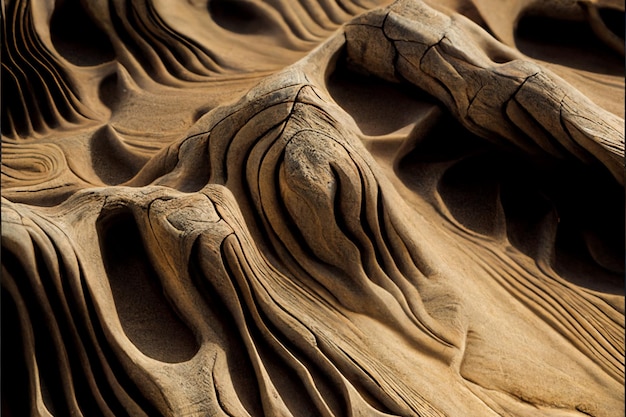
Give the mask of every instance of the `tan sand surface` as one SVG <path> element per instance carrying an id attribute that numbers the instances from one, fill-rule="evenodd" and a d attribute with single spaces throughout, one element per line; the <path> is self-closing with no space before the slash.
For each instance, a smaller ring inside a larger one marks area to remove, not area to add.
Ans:
<path id="1" fill-rule="evenodd" d="M 11 416 L 473 416 L 620 417 L 624 412 L 624 6 L 623 0 L 2 0 L 2 365 L 2 416 Z"/>

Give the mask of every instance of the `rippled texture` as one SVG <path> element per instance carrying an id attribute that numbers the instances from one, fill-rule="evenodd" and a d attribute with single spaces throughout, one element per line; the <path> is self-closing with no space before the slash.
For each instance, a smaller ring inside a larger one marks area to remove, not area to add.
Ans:
<path id="1" fill-rule="evenodd" d="M 421 1 L 151 0 L 6 1 L 2 3 L 2 413 L 11 416 L 181 416 L 185 415 L 272 416 L 618 416 L 624 409 L 624 232 L 623 1 L 551 2 L 470 0 Z"/>

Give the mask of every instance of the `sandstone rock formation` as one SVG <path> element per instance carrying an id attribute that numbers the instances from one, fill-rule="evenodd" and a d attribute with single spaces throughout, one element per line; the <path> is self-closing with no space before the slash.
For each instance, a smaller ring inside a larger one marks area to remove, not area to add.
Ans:
<path id="1" fill-rule="evenodd" d="M 310 0 L 3 0 L 2 9 L 2 414 L 8 416 L 621 416 L 624 409 L 624 124 L 623 1 L 446 0 L 442 1 Z"/>

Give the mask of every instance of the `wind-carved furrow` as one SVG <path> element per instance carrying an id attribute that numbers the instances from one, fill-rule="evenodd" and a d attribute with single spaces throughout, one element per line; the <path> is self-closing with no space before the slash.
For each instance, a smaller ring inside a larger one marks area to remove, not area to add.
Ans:
<path id="1" fill-rule="evenodd" d="M 26 228 L 20 231 L 28 237 L 21 244 L 13 239 L 9 242 L 3 241 L 3 273 L 7 274 L 7 282 L 2 291 L 8 289 L 14 303 L 19 306 L 35 303 L 38 307 L 27 312 L 18 308 L 18 318 L 24 337 L 17 333 L 13 337 L 22 338 L 26 345 L 24 353 L 29 352 L 34 356 L 27 363 L 28 371 L 24 376 L 28 378 L 32 397 L 32 406 L 52 410 L 57 409 L 66 413 L 72 406 L 63 401 L 63 397 L 73 398 L 73 386 L 68 384 L 69 364 L 66 359 L 64 343 L 60 343 L 66 322 L 54 320 L 54 312 L 62 309 L 55 290 L 46 295 L 52 286 L 52 277 L 44 259 L 46 253 L 37 247 L 37 243 L 50 244 L 36 235 L 36 227 L 32 236 Z M 10 368 L 9 362 L 3 356 L 3 364 Z M 14 250 L 22 248 L 23 252 L 17 255 Z M 14 230 L 21 226 L 7 225 Z M 50 362 L 59 364 L 51 367 Z M 43 279 L 38 282 L 38 274 Z M 34 366 L 38 362 L 42 362 L 40 366 Z M 9 402 L 9 406 L 19 406 Z M 19 357 L 14 359 L 19 362 Z M 43 324 L 47 322 L 47 327 Z"/>
<path id="2" fill-rule="evenodd" d="M 5 336 L 10 335 L 12 342 L 3 347 L 1 367 L 5 370 L 2 376 L 2 392 L 4 413 L 14 415 L 28 415 L 36 400 L 29 386 L 30 373 L 29 368 L 33 363 L 25 357 L 24 353 L 33 351 L 31 340 L 24 324 L 27 320 L 27 308 L 9 272 L 3 262 L 2 271 L 2 281 L 1 294 L 3 301 L 1 305 L 3 331 Z M 10 371 L 12 376 L 9 384 L 8 376 Z"/>
<path id="3" fill-rule="evenodd" d="M 257 209 L 250 210 L 250 215 L 254 220 L 253 224 L 268 224 L 267 216 L 260 206 L 258 199 L 260 192 L 260 181 L 263 162 L 272 148 L 265 146 L 265 142 L 273 142 L 276 137 L 280 137 L 287 123 L 284 120 L 273 126 L 263 133 L 259 138 L 257 146 L 249 147 L 245 155 L 244 162 L 241 167 L 240 178 L 243 181 L 241 185 L 246 196 L 253 204 Z M 278 171 L 279 163 L 277 169 L 272 178 L 266 178 L 262 181 L 268 181 L 271 183 L 273 178 L 275 189 L 279 189 Z M 275 238 L 273 231 L 265 229 L 265 233 L 272 235 L 270 239 Z M 255 236 L 255 240 L 264 240 L 265 236 L 262 234 L 259 236 Z M 255 229 L 250 232 L 255 233 Z"/>
<path id="4" fill-rule="evenodd" d="M 485 270 L 533 311 L 553 326 L 560 333 L 579 349 L 596 358 L 596 364 L 602 368 L 618 382 L 624 380 L 623 364 L 624 360 L 624 344 L 620 343 L 617 347 L 602 342 L 603 337 L 596 337 L 597 329 L 588 323 L 587 314 L 593 308 L 587 300 L 576 295 L 575 290 L 550 277 L 543 277 L 536 271 L 528 271 L 522 266 L 517 265 L 514 261 L 507 261 L 500 256 L 492 252 L 488 259 L 495 260 L 504 269 L 497 269 L 485 260 L 479 259 L 480 263 Z M 622 334 L 622 325 L 611 320 L 608 327 L 604 329 L 610 334 Z M 605 312 L 595 312 L 594 316 L 605 317 Z"/>
<path id="5" fill-rule="evenodd" d="M 589 335 L 580 332 L 576 324 L 568 323 L 567 310 L 571 311 L 571 307 L 558 302 L 550 295 L 542 291 L 539 286 L 524 278 L 529 276 L 529 272 L 520 272 L 512 270 L 495 269 L 487 263 L 487 258 L 480 261 L 482 267 L 506 289 L 517 298 L 522 300 L 525 305 L 546 323 L 564 337 L 583 354 L 593 358 L 595 365 L 601 368 L 605 386 L 622 384 L 623 378 L 623 372 L 620 376 L 619 364 L 615 368 L 603 354 L 599 352 L 593 342 L 589 343 Z M 463 363 L 461 370 L 463 376 L 472 379 L 481 372 L 472 371 Z M 515 392 L 517 388 L 507 388 L 510 383 L 504 383 L 501 387 L 505 392 L 509 389 Z M 469 356 L 474 355 L 470 343 Z M 612 402 L 616 400 L 608 398 L 604 401 Z M 557 354 L 563 354 L 567 350 L 563 350 Z M 564 306 L 566 311 L 563 311 Z"/>
<path id="6" fill-rule="evenodd" d="M 227 146 L 225 150 L 224 163 L 224 174 L 227 183 L 229 178 L 228 173 L 229 166 L 241 167 L 239 178 L 246 178 L 247 166 L 247 162 L 255 147 L 250 145 L 261 138 L 265 138 L 271 131 L 275 131 L 281 127 L 276 133 L 275 138 L 280 138 L 292 115 L 293 115 L 294 107 L 301 89 L 296 93 L 296 97 L 293 102 L 286 101 L 267 107 L 255 114 L 249 119 L 245 123 L 233 136 L 231 140 L 227 142 Z M 281 111 L 289 109 L 286 114 Z"/>
<path id="7" fill-rule="evenodd" d="M 406 244 L 402 241 L 402 237 L 398 235 L 396 241 L 390 239 L 387 230 L 387 224 L 393 216 L 386 208 L 382 189 L 379 184 L 376 196 L 376 212 L 375 221 L 376 231 L 375 236 L 372 240 L 375 249 L 378 262 L 383 271 L 385 281 L 389 281 L 385 286 L 388 291 L 394 295 L 407 315 L 416 326 L 427 333 L 440 342 L 448 346 L 459 347 L 460 343 L 452 337 L 447 331 L 443 332 L 441 325 L 435 325 L 431 318 L 435 318 L 431 313 L 426 311 L 421 300 L 425 299 L 423 289 L 418 286 L 416 282 L 411 283 L 409 277 L 423 276 L 424 272 L 415 264 L 407 264 L 408 270 L 401 272 L 399 265 L 404 263 L 400 259 L 406 254 L 402 251 L 407 249 Z M 451 302 L 454 297 L 450 296 L 448 300 L 449 311 L 453 311 Z M 457 310 L 456 314 L 463 314 Z"/>
<path id="8" fill-rule="evenodd" d="M 305 388 L 318 408 L 322 415 L 336 415 L 325 406 L 330 399 L 322 397 L 317 389 L 319 383 L 324 384 L 323 380 L 317 380 L 322 374 L 315 370 L 318 359 L 308 342 L 303 340 L 296 329 L 305 324 L 301 322 L 294 326 L 298 316 L 305 317 L 301 313 L 294 316 L 289 311 L 297 311 L 303 308 L 306 304 L 295 304 L 290 300 L 293 296 L 285 298 L 285 296 L 302 290 L 291 281 L 286 281 L 282 284 L 275 279 L 286 279 L 279 272 L 273 271 L 256 254 L 248 252 L 252 249 L 241 236 L 234 245 L 236 256 L 231 256 L 233 252 L 228 251 L 223 255 L 225 259 L 230 259 L 228 265 L 239 265 L 235 268 L 229 268 L 231 279 L 244 289 L 249 296 L 240 295 L 239 299 L 245 299 L 253 303 L 250 307 L 256 312 L 250 320 L 256 327 L 265 328 L 264 338 L 275 347 L 286 362 L 290 364 L 305 384 Z M 313 354 L 313 362 L 299 358 L 296 362 L 294 355 L 309 357 Z M 308 307 L 308 313 L 313 317 L 320 312 Z M 282 338 L 281 334 L 286 335 L 288 339 Z M 324 391 L 329 396 L 330 391 Z M 264 292 L 269 298 L 263 296 Z"/>
<path id="9" fill-rule="evenodd" d="M 376 358 L 356 357 L 356 353 L 360 349 L 356 345 L 346 345 L 345 347 L 337 346 L 335 347 L 342 356 L 345 356 L 352 365 L 353 378 L 360 380 L 366 390 L 387 408 L 391 410 L 390 412 L 399 415 L 439 417 L 445 417 L 447 414 L 436 408 L 410 386 L 404 385 L 395 379 L 393 375 L 388 374 L 385 366 L 377 361 Z"/>
<path id="10" fill-rule="evenodd" d="M 125 409 L 132 408 L 127 402 L 117 400 L 116 396 L 109 385 L 105 383 L 106 379 L 105 367 L 100 364 L 101 360 L 92 341 L 79 339 L 76 335 L 82 334 L 87 335 L 91 333 L 90 326 L 81 319 L 82 314 L 85 310 L 85 299 L 73 300 L 72 293 L 76 292 L 75 288 L 65 288 L 65 295 L 68 306 L 65 319 L 72 325 L 72 336 L 67 336 L 65 340 L 75 340 L 75 353 L 70 353 L 69 357 L 81 362 L 72 368 L 72 377 L 77 394 L 76 396 L 81 410 L 87 414 L 97 415 L 101 413 L 105 415 L 122 415 L 126 413 Z M 60 275 L 61 279 L 72 276 L 68 269 L 64 269 Z M 74 286 L 80 281 L 80 276 L 74 276 Z M 61 283 L 67 285 L 68 278 Z M 59 254 L 59 259 L 63 258 L 64 254 Z"/>
<path id="11" fill-rule="evenodd" d="M 145 33 L 145 39 L 152 45 L 155 52 L 171 74 L 180 79 L 187 81 L 204 81 L 208 75 L 223 73 L 223 69 L 216 63 L 210 55 L 206 55 L 203 51 L 197 48 L 165 23 L 159 15 L 152 3 L 141 5 L 146 8 L 146 13 L 142 13 L 143 10 L 132 13 L 137 27 L 141 27 Z M 145 16 L 149 19 L 144 23 L 141 19 Z"/>
<path id="12" fill-rule="evenodd" d="M 198 349 L 194 337 L 171 308 L 167 299 L 163 297 L 158 275 L 150 266 L 150 262 L 137 228 L 133 223 L 131 214 L 122 212 L 115 217 L 104 218 L 98 226 L 101 230 L 102 247 L 105 248 L 102 256 L 116 304 L 116 309 L 125 331 L 136 346 L 148 356 L 164 362 L 180 362 L 190 359 Z M 143 295 L 140 303 L 134 296 L 139 293 Z M 172 345 L 172 340 L 177 340 L 177 345 Z"/>
<path id="13" fill-rule="evenodd" d="M 623 247 L 619 234 L 623 187 L 623 120 L 604 110 L 554 74 L 563 69 L 534 61 L 495 39 L 475 22 L 489 26 L 485 3 L 446 2 L 451 11 L 416 0 L 399 0 L 387 7 L 367 11 L 388 1 L 215 0 L 190 2 L 110 0 L 95 2 L 73 0 L 47 5 L 15 0 L 3 7 L 3 78 L 2 243 L 3 341 L 3 367 L 14 367 L 2 380 L 3 410 L 14 414 L 172 416 L 184 415 L 273 416 L 468 416 L 580 414 L 609 417 L 623 410 L 624 361 Z M 498 6 L 503 21 L 527 12 L 524 0 L 517 11 Z M 435 100 L 447 108 L 446 117 L 432 117 Z"/>
<path id="14" fill-rule="evenodd" d="M 204 49 L 194 41 L 185 37 L 167 25 L 155 9 L 153 3 L 147 3 L 147 8 L 150 21 L 155 27 L 155 37 L 159 40 L 162 45 L 163 53 L 171 53 L 178 62 L 194 75 L 202 76 L 206 76 L 207 70 L 217 73 L 223 72 L 218 60 L 208 51 Z"/>
<path id="15" fill-rule="evenodd" d="M 369 176 L 365 177 L 361 163 L 357 163 L 354 157 L 349 157 L 348 162 L 356 166 L 357 178 L 356 182 L 359 184 L 358 186 L 361 191 L 360 194 L 356 201 L 360 198 L 362 199 L 360 203 L 358 203 L 361 208 L 356 211 L 360 210 L 362 214 L 361 216 L 355 215 L 349 205 L 344 208 L 343 209 L 336 199 L 333 204 L 334 208 L 334 216 L 330 217 L 336 219 L 337 225 L 346 230 L 350 230 L 354 229 L 354 232 L 349 232 L 348 237 L 353 236 L 351 240 L 357 247 L 361 247 L 360 251 L 363 255 L 366 248 L 362 245 L 372 245 L 372 238 L 366 236 L 372 236 L 372 232 L 366 224 L 375 220 L 368 216 L 369 210 L 364 207 L 371 205 L 369 201 L 371 193 L 365 184 L 371 180 L 366 180 Z M 397 284 L 389 281 L 390 278 L 386 275 L 386 271 L 380 268 L 381 264 L 379 256 L 378 249 L 374 247 L 372 258 L 364 260 L 366 269 L 362 271 L 357 266 L 361 257 L 355 258 L 357 263 L 345 262 L 351 259 L 353 255 L 348 254 L 341 256 L 346 260 L 342 262 L 334 261 L 336 266 L 345 271 L 349 275 L 353 274 L 348 271 L 355 270 L 360 272 L 358 273 L 364 273 L 378 286 L 382 289 L 384 288 L 385 293 L 394 294 L 397 301 L 402 305 L 405 297 L 397 292 Z M 354 194 L 350 189 L 353 185 L 346 188 L 341 185 L 343 181 L 346 181 L 349 185 L 352 180 L 348 180 L 349 176 L 343 176 L 338 174 L 344 170 L 340 171 L 337 165 L 331 163 L 332 170 L 334 173 L 336 186 L 334 192 L 335 196 L 344 196 Z M 438 338 L 432 330 L 428 328 L 428 323 L 424 329 L 424 324 L 420 323 L 418 319 L 415 323 L 422 331 L 426 331 L 432 337 L 439 342 L 447 345 L 448 343 Z M 364 227 L 370 231 L 365 234 L 363 238 L 358 238 L 353 233 L 362 227 Z M 307 231 L 302 231 L 306 241 L 310 241 L 317 242 L 315 235 Z M 310 202 L 305 204 L 313 206 L 317 205 L 319 208 L 319 203 L 314 202 L 319 200 L 316 198 L 312 198 Z M 412 308 L 413 312 L 410 314 L 405 305 L 405 314 L 412 316 L 413 313 L 420 311 L 419 309 Z M 332 246 L 340 249 L 343 244 L 338 241 Z M 319 253 L 321 247 L 316 245 L 319 248 L 312 251 L 315 253 Z M 329 237 L 328 232 L 323 239 L 329 241 Z M 322 259 L 324 262 L 328 262 L 326 254 Z M 360 225 L 354 225 L 354 219 L 358 222 L 360 221 Z M 422 320 L 425 319 L 423 309 L 421 313 Z M 296 208 L 289 210 L 293 213 L 297 213 Z M 345 158 L 335 158 L 339 161 L 346 160 Z M 297 220 L 297 218 L 302 216 L 294 215 L 293 219 Z M 370 289 L 364 289 L 368 286 L 364 286 L 363 289 L 369 293 Z M 353 226 L 347 226 L 348 222 L 353 224 Z M 378 258 L 378 262 L 370 263 Z M 308 188 L 305 184 L 302 189 Z M 288 170 L 293 172 L 293 168 Z M 367 244 L 364 242 L 370 242 Z M 294 143 L 293 141 L 289 143 Z M 366 284 L 358 284 L 362 285 Z"/>
<path id="16" fill-rule="evenodd" d="M 164 70 L 170 75 L 175 78 L 190 81 L 194 80 L 194 75 L 193 71 L 186 71 L 186 69 L 180 61 L 180 54 L 175 51 L 171 51 L 164 46 L 163 39 L 158 33 L 159 27 L 152 31 L 155 22 L 151 13 L 152 9 L 147 7 L 147 14 L 140 8 L 147 6 L 140 3 L 129 3 L 126 9 L 126 14 L 131 30 L 136 30 L 135 36 L 140 39 L 142 49 L 147 49 L 155 55 L 154 60 L 163 66 Z M 149 18 L 144 21 L 143 16 Z"/>
<path id="17" fill-rule="evenodd" d="M 259 138 L 264 137 L 267 132 L 280 125 L 285 125 L 291 116 L 296 101 L 290 97 L 291 90 L 296 89 L 295 96 L 296 98 L 304 86 L 294 85 L 271 93 L 279 95 L 280 99 L 270 104 L 261 99 L 254 100 L 253 105 L 238 109 L 227 117 L 221 120 L 212 127 L 214 140 L 209 143 L 211 157 L 222 161 L 222 172 L 212 172 L 213 182 L 228 181 L 229 165 L 232 165 L 232 157 L 242 157 L 241 152 L 231 152 L 230 149 L 235 145 L 234 141 L 237 136 L 243 137 L 244 142 L 241 146 L 246 150 L 243 156 L 252 151 L 253 147 L 250 142 L 254 143 Z M 264 113 L 269 113 L 267 119 L 263 120 L 260 128 L 252 120 Z M 240 135 L 240 131 L 248 127 L 244 135 Z M 238 169 L 241 164 L 234 164 Z M 282 130 L 277 136 L 282 136 Z M 283 112 L 280 110 L 288 110 Z"/>
<path id="18" fill-rule="evenodd" d="M 67 252 L 68 244 L 47 219 L 24 217 L 22 223 L 30 225 L 26 228 L 8 225 L 3 208 L 3 219 L 5 226 L 3 240 L 4 264 L 16 278 L 20 294 L 26 300 L 36 297 L 38 309 L 31 310 L 27 317 L 22 317 L 22 322 L 33 328 L 35 337 L 34 344 L 37 355 L 38 366 L 31 369 L 29 377 L 33 384 L 38 378 L 43 384 L 40 392 L 45 398 L 32 397 L 54 414 L 70 413 L 97 415 L 124 415 L 134 408 L 127 402 L 119 402 L 116 397 L 119 393 L 112 392 L 108 382 L 112 357 L 103 361 L 101 354 L 103 346 L 90 337 L 92 325 L 84 315 L 87 307 L 80 277 L 75 275 L 77 266 L 71 266 L 72 254 Z M 14 240 L 20 233 L 30 233 L 33 239 L 29 249 L 27 240 Z M 19 258 L 11 255 L 18 243 Z M 12 269 L 20 264 L 25 268 L 22 272 Z M 54 380 L 57 366 L 61 380 Z M 48 361 L 47 356 L 56 354 L 56 358 Z M 46 331 L 39 326 L 47 322 Z"/>
<path id="19" fill-rule="evenodd" d="M 47 295 L 45 289 L 50 286 L 50 277 L 47 270 L 38 265 L 31 275 L 30 282 L 17 282 L 20 293 L 27 304 L 35 303 L 40 306 L 39 309 L 32 309 L 29 313 L 30 324 L 32 325 L 32 332 L 37 335 L 32 345 L 35 363 L 41 364 L 35 369 L 31 370 L 30 381 L 39 394 L 40 405 L 54 413 L 66 413 L 75 412 L 73 385 L 67 380 L 70 370 L 59 324 L 55 319 L 55 307 L 59 307 L 54 293 Z M 8 257 L 8 264 L 15 263 L 19 264 L 14 255 L 5 252 L 4 255 Z M 34 274 L 41 273 L 44 283 L 37 283 Z M 41 254 L 37 255 L 35 247 L 34 257 L 39 265 Z M 8 272 L 11 278 L 16 271 L 20 277 L 20 270 Z M 47 281 L 49 285 L 42 285 Z M 45 324 L 47 328 L 40 327 Z M 66 399 L 70 399 L 69 404 Z"/>
<path id="20" fill-rule="evenodd" d="M 365 273 L 372 282 L 393 296 L 407 316 L 419 329 L 445 345 L 452 346 L 449 340 L 445 340 L 439 331 L 435 331 L 432 327 L 433 323 L 426 319 L 423 307 L 418 305 L 412 289 L 404 284 L 404 277 L 398 275 L 393 259 L 389 258 L 385 240 L 381 238 L 380 230 L 382 222 L 380 217 L 389 215 L 383 204 L 383 193 L 378 183 L 375 188 L 371 182 L 371 173 L 364 171 L 362 167 L 363 163 L 358 163 L 354 156 L 350 160 L 357 168 L 361 190 L 361 199 L 358 210 L 358 216 L 352 211 L 347 211 L 338 203 L 347 192 L 341 188 L 341 181 L 337 181 L 337 186 L 335 202 L 335 220 L 344 233 L 359 249 L 361 262 Z"/>
<path id="21" fill-rule="evenodd" d="M 381 251 L 383 248 L 378 247 L 379 228 L 378 226 L 381 213 L 377 212 L 379 208 L 382 208 L 380 204 L 381 199 L 379 186 L 374 186 L 367 181 L 367 177 L 360 172 L 362 188 L 361 193 L 362 197 L 359 220 L 361 219 L 363 238 L 363 246 L 362 251 L 367 252 L 369 259 L 367 262 L 374 266 L 379 268 L 386 273 L 387 269 L 383 260 Z M 371 201 L 375 199 L 375 204 Z M 375 275 L 370 273 L 367 275 Z"/>
<path id="22" fill-rule="evenodd" d="M 58 252 L 58 247 L 51 242 L 44 242 L 37 238 L 38 245 L 35 247 L 39 274 L 46 292 L 52 312 L 57 317 L 58 335 L 65 343 L 55 340 L 47 346 L 54 346 L 61 350 L 68 359 L 57 359 L 61 363 L 67 361 L 67 372 L 69 379 L 62 384 L 69 388 L 72 392 L 65 396 L 68 406 L 76 413 L 79 409 L 82 413 L 98 415 L 98 405 L 102 400 L 100 391 L 95 385 L 94 375 L 90 370 L 91 366 L 89 358 L 86 354 L 83 343 L 76 336 L 79 332 L 74 317 L 80 317 L 71 313 L 77 311 L 67 282 L 69 277 L 68 271 L 64 268 L 63 255 Z M 66 398 L 76 398 L 76 404 Z M 56 411 L 60 408 L 55 406 Z M 121 412 L 121 407 L 117 410 Z"/>
<path id="23" fill-rule="evenodd" d="M 254 266 L 245 261 L 257 258 L 251 254 L 245 255 L 242 251 L 245 246 L 239 240 L 231 245 L 224 255 L 227 260 L 227 270 L 238 291 L 242 292 L 239 298 L 247 300 L 245 308 L 251 334 L 260 331 L 260 338 L 256 336 L 254 352 L 251 352 L 253 362 L 256 355 L 261 355 L 265 366 L 258 371 L 267 374 L 282 394 L 279 400 L 264 396 L 266 412 L 279 413 L 289 410 L 289 414 L 300 415 L 311 412 L 316 409 L 322 415 L 333 415 L 325 401 L 317 390 L 316 385 L 321 382 L 313 380 L 311 370 L 306 365 L 316 368 L 314 362 L 303 362 L 295 356 L 299 352 L 292 344 L 308 347 L 308 343 L 303 344 L 298 331 L 294 332 L 293 324 L 287 325 L 294 317 L 284 308 L 288 306 L 290 310 L 298 310 L 298 306 L 289 303 L 283 307 L 272 298 L 280 294 L 275 289 L 271 291 L 277 294 L 268 299 L 263 296 L 263 292 L 270 291 L 270 287 L 262 288 L 264 280 L 272 277 L 273 273 L 262 265 Z M 285 364 L 295 377 L 284 379 Z M 275 359 L 270 359 L 268 347 L 280 356 Z M 275 379 L 276 366 L 282 368 L 280 379 Z M 286 331 L 290 339 L 283 339 L 280 334 Z M 290 320 L 283 322 L 281 318 L 285 313 Z M 292 401 L 299 397 L 298 404 Z"/>
<path id="24" fill-rule="evenodd" d="M 217 392 L 218 400 L 222 399 L 232 405 L 232 398 L 233 394 L 239 397 L 240 404 L 247 414 L 253 415 L 261 411 L 261 403 L 258 382 L 248 377 L 254 372 L 251 360 L 246 352 L 245 344 L 239 331 L 231 331 L 238 327 L 236 315 L 229 310 L 227 299 L 216 285 L 220 283 L 212 276 L 206 275 L 209 271 L 201 267 L 202 239 L 200 238 L 194 244 L 190 259 L 190 274 L 193 284 L 201 293 L 204 299 L 210 307 L 213 331 L 217 334 L 224 351 L 229 368 L 245 370 L 245 373 L 233 373 L 230 377 L 234 393 L 229 390 L 222 393 Z M 215 372 L 213 378 L 216 379 Z"/>
<path id="25" fill-rule="evenodd" d="M 336 3 L 320 4 L 309 3 L 304 7 L 298 4 L 293 5 L 282 1 L 266 3 L 251 1 L 247 3 L 233 3 L 215 0 L 203 10 L 197 5 L 190 4 L 180 10 L 181 16 L 192 16 L 195 20 L 200 15 L 206 15 L 206 25 L 198 38 L 189 37 L 187 28 L 177 26 L 181 23 L 176 19 L 170 19 L 166 12 L 170 11 L 171 6 L 157 5 L 150 1 L 132 2 L 110 0 L 106 7 L 110 14 L 112 29 L 107 33 L 117 48 L 118 60 L 139 78 L 143 72 L 159 83 L 180 87 L 189 82 L 209 82 L 216 76 L 247 72 L 248 65 L 236 63 L 228 49 L 241 48 L 245 35 L 260 34 L 266 37 L 284 35 L 284 40 L 277 45 L 265 42 L 266 46 L 283 48 L 297 56 L 310 49 L 325 38 L 339 25 L 353 17 L 355 13 L 340 13 L 330 27 L 323 24 L 340 8 Z M 220 39 L 221 43 L 208 44 L 204 38 L 209 35 Z M 254 53 L 264 55 L 264 50 L 260 49 Z M 94 7 L 91 13 L 100 13 Z M 311 17 L 305 12 L 311 8 Z"/>
<path id="26" fill-rule="evenodd" d="M 236 269 L 247 282 L 246 291 L 250 293 L 251 310 L 255 326 L 261 330 L 267 343 L 271 346 L 273 351 L 278 352 L 282 360 L 297 376 L 291 383 L 293 390 L 301 391 L 299 397 L 303 400 L 303 392 L 307 393 L 311 401 L 309 404 L 298 404 L 299 411 L 293 410 L 296 415 L 315 408 L 323 415 L 332 415 L 316 388 L 310 372 L 304 364 L 308 363 L 310 367 L 315 365 L 298 357 L 303 352 L 298 352 L 296 345 L 308 345 L 301 342 L 302 333 L 309 333 L 305 325 L 297 319 L 298 314 L 294 316 L 291 311 L 298 312 L 299 306 L 289 302 L 289 295 L 293 296 L 293 289 L 288 286 L 284 286 L 281 291 L 280 281 L 273 279 L 283 277 L 270 269 L 257 256 L 241 252 L 245 246 L 240 240 L 235 249 L 235 259 L 229 258 L 230 263 L 234 262 L 238 265 Z M 290 398 L 284 398 L 289 407 Z M 253 265 L 249 262 L 253 260 L 257 260 Z M 287 392 L 286 397 L 292 396 Z M 240 277 L 237 281 L 242 282 Z"/>
<path id="27" fill-rule="evenodd" d="M 271 377 L 272 362 L 267 364 L 263 354 L 267 353 L 265 343 L 272 343 L 266 339 L 267 332 L 260 320 L 247 277 L 243 270 L 237 253 L 239 245 L 235 236 L 231 235 L 224 240 L 221 248 L 226 274 L 225 278 L 230 280 L 230 286 L 236 295 L 236 300 L 243 300 L 242 305 L 236 307 L 239 311 L 239 329 L 244 339 L 248 353 L 258 379 L 266 382 L 259 386 L 264 412 L 269 411 L 278 415 L 286 413 L 288 409 L 284 398 L 275 396 L 276 388 Z M 297 395 L 292 390 L 291 395 Z M 287 380 L 292 379 L 287 376 Z M 273 360 L 269 358 L 268 362 Z"/>
<path id="28" fill-rule="evenodd" d="M 266 185 L 273 186 L 275 194 L 270 194 L 267 190 L 268 187 L 263 190 L 259 189 L 259 206 L 263 207 L 268 205 L 267 201 L 273 201 L 271 214 L 268 209 L 261 209 L 265 212 L 266 227 L 274 232 L 278 243 L 280 247 L 284 252 L 289 253 L 294 262 L 304 270 L 310 270 L 311 266 L 304 254 L 315 252 L 297 224 L 297 219 L 289 209 L 285 201 L 282 197 L 284 191 L 282 191 L 285 174 L 284 164 L 285 158 L 285 153 L 284 149 L 279 158 L 275 161 L 274 178 L 276 180 Z M 276 221 L 277 213 L 285 220 L 283 225 Z M 329 264 L 324 262 L 329 269 L 337 271 L 338 269 L 335 265 Z"/>
<path id="29" fill-rule="evenodd" d="M 139 388 L 127 373 L 107 339 L 105 332 L 101 323 L 101 319 L 95 310 L 93 298 L 87 285 L 83 285 L 82 289 L 85 295 L 85 302 L 87 313 L 86 319 L 89 321 L 91 329 L 90 335 L 96 347 L 99 362 L 102 364 L 103 372 L 103 378 L 109 386 L 115 396 L 114 400 L 108 399 L 106 405 L 117 402 L 121 403 L 120 411 L 122 415 L 131 415 L 133 414 L 150 416 L 153 415 L 157 416 L 162 415 L 155 406 L 158 401 L 146 398 Z"/>
<path id="30" fill-rule="evenodd" d="M 329 19 L 329 13 L 323 8 L 325 4 L 314 4 L 315 11 L 324 13 L 326 19 L 314 19 L 314 15 L 307 13 L 306 9 L 299 3 L 295 4 L 281 0 L 277 1 L 268 2 L 275 11 L 280 11 L 287 27 L 292 34 L 299 40 L 309 42 L 319 38 L 323 36 L 325 32 L 332 29 L 324 27 L 322 23 L 328 23 Z M 331 22 L 338 26 L 342 21 L 341 19 L 337 22 Z M 335 10 L 338 6 L 333 3 Z M 347 20 L 344 17 L 343 21 Z"/>
<path id="31" fill-rule="evenodd" d="M 2 78 L 5 83 L 2 90 L 2 134 L 13 139 L 23 139 L 35 135 L 42 135 L 62 125 L 73 124 L 87 121 L 92 115 L 85 107 L 75 85 L 76 80 L 72 73 L 63 68 L 62 64 L 39 38 L 39 33 L 34 29 L 32 5 L 28 2 L 20 0 L 9 2 L 2 10 L 3 35 L 2 46 L 3 59 L 2 66 Z"/>
<path id="32" fill-rule="evenodd" d="M 108 7 L 114 32 L 108 35 L 119 40 L 126 50 L 117 58 L 125 65 L 138 71 L 144 71 L 157 82 L 169 85 L 179 85 L 184 82 L 204 82 L 211 76 L 222 74 L 225 69 L 221 65 L 219 59 L 210 52 L 198 47 L 171 28 L 164 22 L 151 2 L 117 2 L 109 1 Z M 136 59 L 140 66 L 138 69 L 130 59 Z"/>

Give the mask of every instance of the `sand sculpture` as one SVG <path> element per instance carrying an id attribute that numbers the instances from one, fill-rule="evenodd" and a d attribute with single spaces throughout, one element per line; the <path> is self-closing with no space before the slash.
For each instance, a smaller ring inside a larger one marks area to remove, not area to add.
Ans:
<path id="1" fill-rule="evenodd" d="M 624 409 L 624 219 L 623 160 L 624 154 L 623 1 L 492 1 L 256 0 L 55 0 L 4 0 L 2 6 L 2 412 L 5 416 L 621 416 Z"/>

